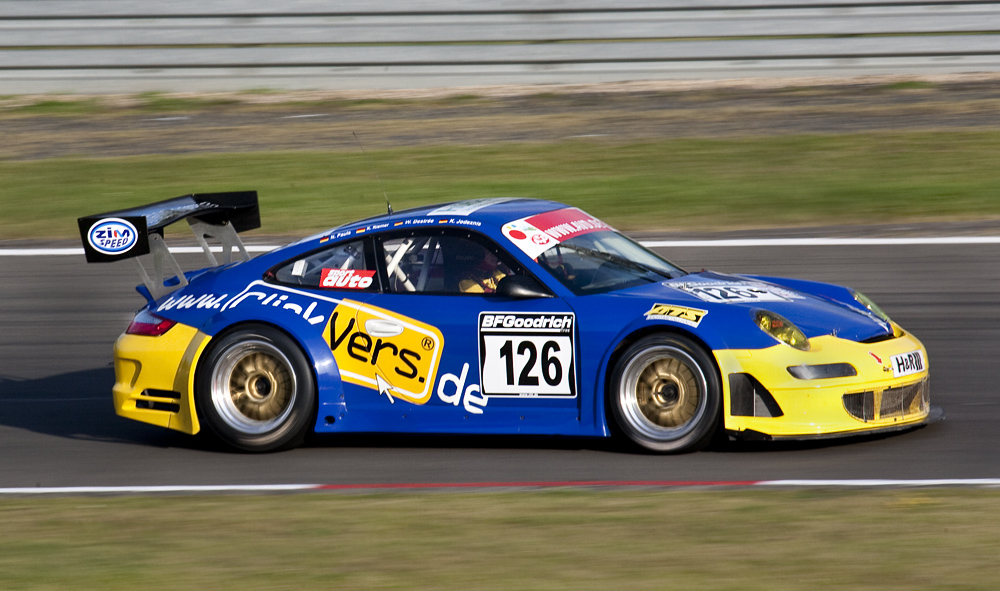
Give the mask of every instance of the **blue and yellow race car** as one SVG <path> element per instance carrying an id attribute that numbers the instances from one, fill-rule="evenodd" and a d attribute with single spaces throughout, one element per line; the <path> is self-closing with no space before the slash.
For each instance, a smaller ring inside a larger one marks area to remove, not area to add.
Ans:
<path id="1" fill-rule="evenodd" d="M 765 439 L 834 437 L 905 429 L 928 423 L 943 414 L 930 406 L 927 350 L 864 295 L 845 287 L 806 281 L 682 270 L 579 209 L 549 201 L 513 198 L 478 199 L 412 209 L 351 223 L 252 258 L 237 234 L 260 226 L 256 192 L 194 194 L 132 209 L 79 218 L 80 229 L 89 262 L 136 259 L 148 301 L 114 345 L 114 404 L 118 415 L 191 434 L 207 429 L 230 446 L 251 452 L 294 447 L 309 433 L 361 432 L 566 435 L 604 437 L 619 433 L 641 447 L 658 452 L 682 452 L 703 448 L 722 429 L 733 438 Z M 163 241 L 163 227 L 186 219 L 211 266 L 184 274 Z M 209 242 L 221 242 L 221 260 Z"/>

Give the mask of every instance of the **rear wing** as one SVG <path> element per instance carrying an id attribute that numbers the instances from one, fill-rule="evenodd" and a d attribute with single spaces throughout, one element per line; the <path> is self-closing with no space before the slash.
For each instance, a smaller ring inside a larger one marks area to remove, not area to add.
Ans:
<path id="1" fill-rule="evenodd" d="M 211 266 L 251 259 L 237 233 L 261 227 L 256 191 L 192 194 L 134 208 L 81 217 L 78 222 L 87 262 L 111 262 L 133 258 L 147 292 L 146 296 L 152 301 L 188 283 L 177 261 L 163 240 L 163 229 L 167 226 L 186 219 Z M 222 260 L 220 264 L 208 242 L 209 237 L 221 244 Z M 152 277 L 146 269 L 152 265 Z"/>

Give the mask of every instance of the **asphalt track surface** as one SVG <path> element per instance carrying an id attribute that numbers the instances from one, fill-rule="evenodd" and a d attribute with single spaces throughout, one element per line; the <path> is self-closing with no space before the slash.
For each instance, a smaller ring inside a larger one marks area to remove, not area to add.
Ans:
<path id="1" fill-rule="evenodd" d="M 918 430 L 890 436 L 820 442 L 732 444 L 705 452 L 675 456 L 659 456 L 627 451 L 607 440 L 527 437 L 337 436 L 318 438 L 303 448 L 275 454 L 249 455 L 224 452 L 203 437 L 191 437 L 116 417 L 111 406 L 111 345 L 143 300 L 131 289 L 138 282 L 131 264 L 85 265 L 81 256 L 0 257 L 0 430 L 0 487 L 219 485 L 312 483 L 329 484 L 373 484 L 592 481 L 739 481 L 792 479 L 971 479 L 1000 477 L 1000 397 L 996 394 L 1000 376 L 1000 244 L 939 245 L 675 247 L 660 250 L 685 268 L 791 276 L 850 285 L 872 296 L 891 316 L 926 343 L 932 372 L 932 403 L 945 409 L 948 419 Z"/>

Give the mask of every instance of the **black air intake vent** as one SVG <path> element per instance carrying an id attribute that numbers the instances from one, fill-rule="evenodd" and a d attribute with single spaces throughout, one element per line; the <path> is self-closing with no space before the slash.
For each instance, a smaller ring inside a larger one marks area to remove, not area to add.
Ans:
<path id="1" fill-rule="evenodd" d="M 773 397 L 752 375 L 743 373 L 729 374 L 731 415 L 736 416 L 771 417 L 778 417 L 783 416 L 783 412 Z"/>

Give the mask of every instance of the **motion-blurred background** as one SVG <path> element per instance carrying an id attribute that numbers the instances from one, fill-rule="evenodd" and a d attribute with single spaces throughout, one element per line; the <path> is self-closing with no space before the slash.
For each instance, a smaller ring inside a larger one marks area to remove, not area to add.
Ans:
<path id="1" fill-rule="evenodd" d="M 640 488 L 529 490 L 508 485 L 527 482 L 750 481 L 765 479 L 978 479 L 998 476 L 997 340 L 1000 336 L 1000 244 L 934 241 L 942 237 L 995 238 L 1000 230 L 997 165 L 1000 154 L 1000 2 L 896 0 L 379 0 L 367 2 L 304 0 L 0 0 L 0 488 L 0 589 L 287 589 L 291 588 L 650 589 L 995 589 L 1000 498 L 994 490 L 890 488 L 773 490 Z M 497 438 L 362 437 L 333 439 L 285 453 L 251 457 L 217 452 L 210 444 L 115 417 L 110 403 L 111 345 L 141 302 L 130 265 L 90 265 L 58 248 L 79 247 L 76 218 L 190 193 L 258 189 L 264 227 L 243 237 L 248 243 L 273 244 L 384 211 L 383 188 L 396 209 L 433 202 L 512 195 L 553 199 L 578 206 L 643 240 L 698 239 L 657 250 L 684 267 L 799 277 L 850 285 L 874 297 L 893 318 L 924 340 L 933 370 L 933 401 L 948 412 L 948 421 L 901 436 L 836 443 L 747 446 L 670 458 L 626 453 L 603 441 Z M 8 488 L 31 487 L 304 484 L 364 485 L 503 483 L 502 489 L 422 493 L 375 489 L 357 494 L 10 497 Z M 715 238 L 906 238 L 914 242 L 751 246 L 716 243 Z"/>

